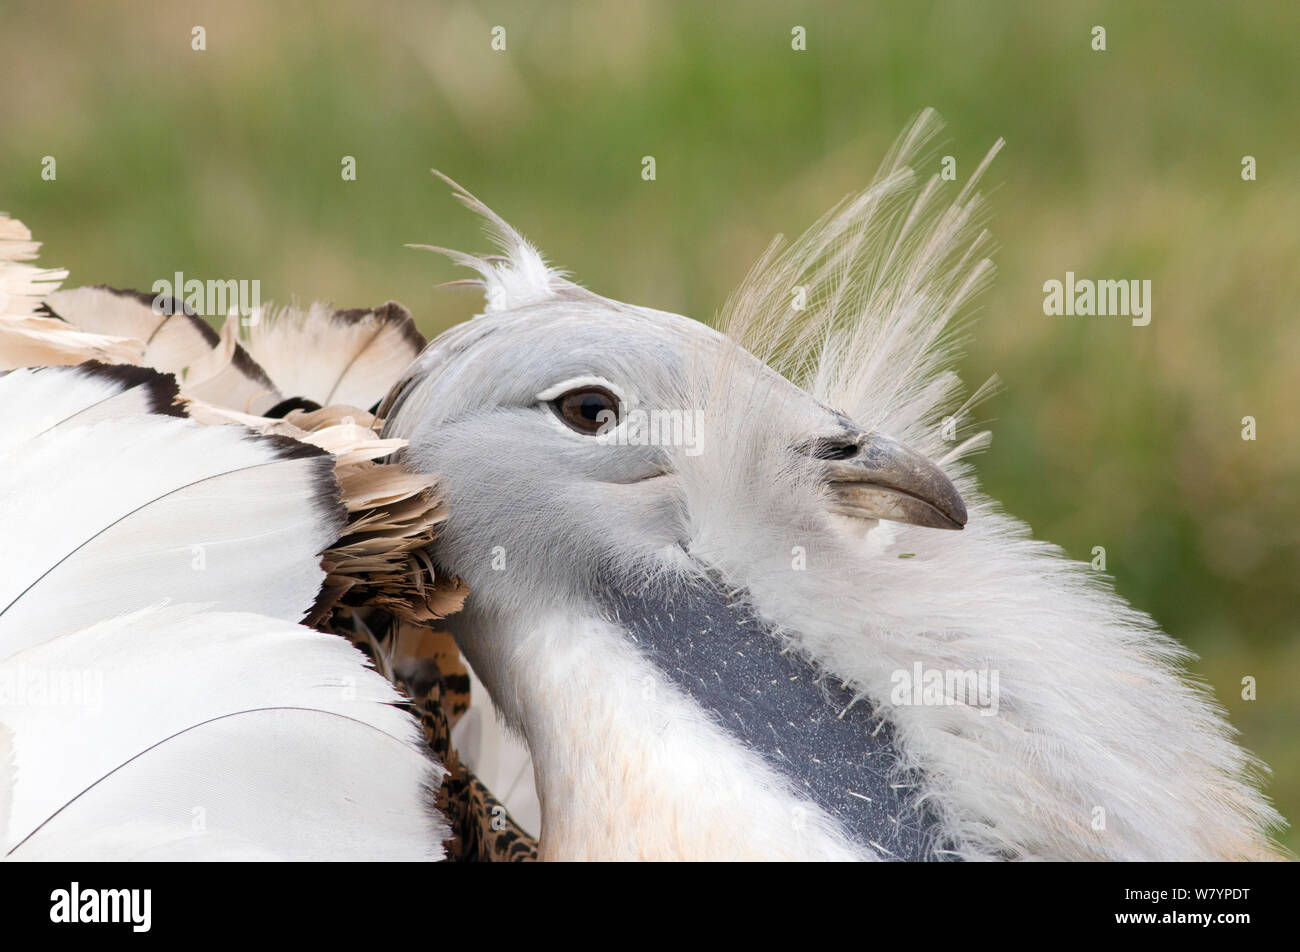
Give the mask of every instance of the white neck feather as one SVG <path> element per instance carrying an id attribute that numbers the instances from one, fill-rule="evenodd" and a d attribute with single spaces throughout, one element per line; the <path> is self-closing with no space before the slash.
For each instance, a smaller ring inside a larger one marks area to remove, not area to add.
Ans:
<path id="1" fill-rule="evenodd" d="M 618 629 L 602 619 L 577 611 L 489 625 L 469 612 L 468 653 L 473 664 L 475 643 L 516 644 L 508 665 L 495 665 L 481 657 L 488 671 L 480 671 L 507 719 L 522 729 L 533 756 L 542 809 L 541 858 L 579 860 L 868 859 L 818 806 L 791 793 L 781 777 L 724 731 L 637 652 Z"/>

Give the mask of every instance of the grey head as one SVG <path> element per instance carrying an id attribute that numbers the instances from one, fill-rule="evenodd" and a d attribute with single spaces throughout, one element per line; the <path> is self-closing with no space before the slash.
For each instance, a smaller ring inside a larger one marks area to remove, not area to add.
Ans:
<path id="1" fill-rule="evenodd" d="M 516 232 L 463 191 L 461 199 L 487 217 L 505 254 L 489 258 L 453 257 L 479 271 L 489 304 L 483 314 L 436 337 L 393 390 L 379 414 L 388 418 L 385 435 L 408 439 L 405 462 L 438 477 L 450 514 L 430 555 L 439 566 L 464 578 L 471 592 L 466 617 L 538 615 L 574 604 L 603 605 L 612 615 L 675 618 L 678 625 L 707 616 L 735 617 L 731 635 L 753 642 L 756 612 L 728 607 L 745 602 L 745 566 L 711 560 L 718 534 L 730 534 L 725 550 L 785 553 L 794 539 L 888 520 L 942 529 L 961 529 L 967 518 L 962 498 L 934 463 L 883 433 L 869 431 L 799 388 L 719 333 L 690 318 L 612 301 L 581 288 L 550 268 Z M 510 720 L 506 673 L 514 646 L 472 625 L 456 629 L 463 650 Z M 869 823 L 835 797 L 843 779 L 799 776 L 795 781 L 848 825 Z M 628 623 L 632 637 L 652 659 L 698 633 Z M 692 592 L 680 613 L 654 611 L 673 590 Z M 810 688 L 833 715 L 844 705 L 821 687 Z M 728 699 L 702 696 L 699 700 L 725 719 Z M 866 720 L 840 720 L 864 739 L 872 731 Z M 817 742 L 843 748 L 846 737 L 828 735 Z M 781 652 L 774 635 L 767 664 Z M 916 836 L 901 852 L 915 852 Z M 870 703 L 857 710 L 870 719 Z M 888 746 L 888 732 L 874 742 Z"/>

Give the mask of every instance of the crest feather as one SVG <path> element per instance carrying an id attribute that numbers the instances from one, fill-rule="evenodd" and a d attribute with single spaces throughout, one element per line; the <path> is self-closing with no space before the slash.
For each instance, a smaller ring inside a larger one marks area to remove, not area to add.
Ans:
<path id="1" fill-rule="evenodd" d="M 486 300 L 484 313 L 492 313 L 534 304 L 556 296 L 559 290 L 570 283 L 562 272 L 549 266 L 540 252 L 506 221 L 466 189 L 438 170 L 431 171 L 452 187 L 455 197 L 469 209 L 484 219 L 487 233 L 502 254 L 496 255 L 473 255 L 427 244 L 413 244 L 408 246 L 432 251 L 446 256 L 459 265 L 478 272 L 480 279 L 456 284 L 472 284 L 483 288 Z"/>

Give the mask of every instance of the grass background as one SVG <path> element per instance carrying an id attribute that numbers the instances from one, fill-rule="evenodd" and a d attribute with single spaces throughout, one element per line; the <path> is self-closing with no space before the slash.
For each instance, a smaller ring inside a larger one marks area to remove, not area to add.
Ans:
<path id="1" fill-rule="evenodd" d="M 479 194 L 587 285 L 611 296 L 710 320 L 774 232 L 798 233 L 841 195 L 863 186 L 908 118 L 928 104 L 943 113 L 962 178 L 999 135 L 1009 143 L 991 171 L 999 278 L 984 302 L 963 372 L 972 386 L 997 372 L 1005 389 L 984 407 L 995 441 L 979 465 L 989 491 L 1078 559 L 1102 544 L 1120 591 L 1202 655 L 1195 669 L 1210 682 L 1250 746 L 1275 768 L 1269 790 L 1289 818 L 1300 819 L 1300 648 L 1295 621 L 1300 558 L 1297 303 L 1300 299 L 1300 77 L 1295 52 L 1300 6 L 1289 0 L 1236 6 L 1207 2 L 648 3 L 49 3 L 0 3 L 0 203 L 44 240 L 43 263 L 70 267 L 74 282 L 146 287 L 167 276 L 259 278 L 264 298 L 325 298 L 347 307 L 402 300 L 429 335 L 472 314 L 476 299 L 432 289 L 458 275 L 448 263 L 402 246 L 411 240 L 480 250 L 478 225 L 427 172 L 435 165 Z M 1041 283 L 1068 270 L 1080 276 L 1151 278 L 1155 295 L 1151 326 L 1134 329 L 1124 318 L 1045 318 Z M 1258 158 L 1258 182 L 1241 181 L 1241 156 Z M 341 181 L 341 156 L 357 157 L 358 181 Z M 656 156 L 658 181 L 642 182 L 640 158 Z M 507 52 L 490 50 L 490 29 L 506 26 Z M 791 51 L 793 25 L 807 28 L 808 51 Z M 1092 26 L 1107 28 L 1108 51 L 1090 49 Z M 190 49 L 192 26 L 206 27 L 207 52 Z M 57 158 L 57 181 L 41 181 L 42 156 Z M 1259 421 L 1256 442 L 1239 438 L 1244 415 Z M 1258 699 L 1241 699 L 1242 677 L 1257 678 Z"/>

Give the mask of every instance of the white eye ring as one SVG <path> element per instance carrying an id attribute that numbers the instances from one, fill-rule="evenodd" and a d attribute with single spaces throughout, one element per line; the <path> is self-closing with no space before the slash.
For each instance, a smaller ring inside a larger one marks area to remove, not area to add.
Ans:
<path id="1" fill-rule="evenodd" d="M 607 391 L 618 400 L 622 411 L 630 410 L 634 405 L 634 398 L 630 398 L 621 389 L 606 378 L 596 375 L 584 375 L 565 380 L 551 386 L 538 393 L 535 398 L 539 406 L 547 409 L 547 416 L 550 423 L 568 438 L 584 441 L 617 442 L 619 433 L 626 429 L 626 416 L 610 429 L 598 435 L 590 435 L 577 432 L 568 424 L 562 421 L 556 413 L 550 411 L 549 404 L 572 390 L 586 388 L 599 388 Z"/>
<path id="2" fill-rule="evenodd" d="M 622 391 L 622 389 L 607 379 L 596 375 L 584 375 L 565 380 L 555 384 L 538 393 L 535 398 L 538 403 L 548 403 L 571 390 L 586 387 L 599 387 L 608 391 L 619 400 L 621 404 L 630 408 L 635 405 L 635 401 Z"/>

